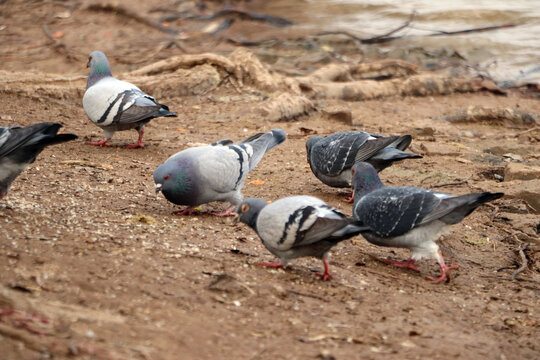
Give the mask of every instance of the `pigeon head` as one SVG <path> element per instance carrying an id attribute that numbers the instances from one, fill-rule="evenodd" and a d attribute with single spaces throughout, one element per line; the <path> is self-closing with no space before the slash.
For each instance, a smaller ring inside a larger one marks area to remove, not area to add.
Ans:
<path id="1" fill-rule="evenodd" d="M 235 223 L 242 222 L 246 224 L 256 231 L 256 223 L 259 213 L 268 203 L 262 199 L 254 198 L 248 198 L 243 201 L 238 207 L 236 211 L 237 214 L 234 221 Z"/>
<path id="2" fill-rule="evenodd" d="M 308 161 L 309 162 L 311 151 L 311 150 L 316 143 L 322 139 L 324 138 L 320 136 L 313 136 L 306 141 L 306 149 Z"/>
<path id="3" fill-rule="evenodd" d="M 87 66 L 87 68 L 90 68 L 90 71 L 87 83 L 87 89 L 98 81 L 105 77 L 112 76 L 109 63 L 107 58 L 103 52 L 99 51 L 93 51 L 89 56 Z"/>
<path id="4" fill-rule="evenodd" d="M 178 205 L 199 205 L 195 203 L 197 198 L 198 192 L 197 184 L 193 181 L 194 177 L 193 175 L 194 171 L 190 163 L 182 160 L 160 165 L 154 172 L 154 180 L 156 193 L 162 192 L 166 199 Z"/>
<path id="5" fill-rule="evenodd" d="M 379 177 L 374 167 L 370 164 L 366 162 L 357 162 L 352 168 L 352 185 L 354 190 L 355 196 L 361 197 L 367 193 L 384 186 Z"/>

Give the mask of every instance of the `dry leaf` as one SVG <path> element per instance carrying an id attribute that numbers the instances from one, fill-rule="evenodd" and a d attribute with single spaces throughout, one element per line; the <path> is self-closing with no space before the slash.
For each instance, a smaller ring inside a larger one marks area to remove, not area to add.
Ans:
<path id="1" fill-rule="evenodd" d="M 258 180 L 254 180 L 250 181 L 250 184 L 257 185 L 264 185 L 265 183 L 264 181 Z"/>

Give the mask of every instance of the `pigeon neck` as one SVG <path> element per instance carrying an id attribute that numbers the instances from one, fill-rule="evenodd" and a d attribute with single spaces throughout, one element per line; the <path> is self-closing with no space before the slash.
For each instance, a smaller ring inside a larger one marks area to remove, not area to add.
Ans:
<path id="1" fill-rule="evenodd" d="M 362 197 L 368 193 L 380 188 L 384 187 L 384 185 L 381 181 L 378 175 L 374 169 L 369 169 L 372 171 L 368 171 L 361 173 L 355 172 L 353 180 L 354 196 L 355 202 Z"/>
<path id="2" fill-rule="evenodd" d="M 103 78 L 112 76 L 112 74 L 108 65 L 109 64 L 96 64 L 91 68 L 87 83 L 87 89 L 96 83 Z"/>

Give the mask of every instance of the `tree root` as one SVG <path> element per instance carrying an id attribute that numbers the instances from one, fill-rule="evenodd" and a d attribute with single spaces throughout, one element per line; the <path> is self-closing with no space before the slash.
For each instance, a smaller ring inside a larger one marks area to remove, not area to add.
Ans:
<path id="1" fill-rule="evenodd" d="M 264 118 L 271 121 L 291 120 L 301 116 L 306 115 L 315 110 L 314 104 L 308 99 L 303 96 L 297 95 L 293 95 L 289 93 L 282 93 L 277 97 L 267 101 L 262 106 L 259 111 Z"/>
<path id="2" fill-rule="evenodd" d="M 533 126 L 540 122 L 540 114 L 529 113 L 518 109 L 502 108 L 488 108 L 481 106 L 471 106 L 464 110 L 460 110 L 453 115 L 446 116 L 445 120 L 458 123 L 461 122 L 478 122 L 501 123 L 506 122 L 521 125 Z"/>

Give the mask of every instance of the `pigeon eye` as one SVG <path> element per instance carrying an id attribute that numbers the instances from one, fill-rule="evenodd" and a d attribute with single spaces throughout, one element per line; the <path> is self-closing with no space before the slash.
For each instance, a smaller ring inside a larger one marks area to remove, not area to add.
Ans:
<path id="1" fill-rule="evenodd" d="M 166 180 L 171 176 L 167 175 L 165 177 L 164 175 L 164 180 Z"/>
<path id="2" fill-rule="evenodd" d="M 91 61 L 92 60 L 92 56 L 89 56 L 89 61 Z"/>
<path id="3" fill-rule="evenodd" d="M 351 173 L 354 174 L 355 170 L 353 169 L 351 169 Z"/>

